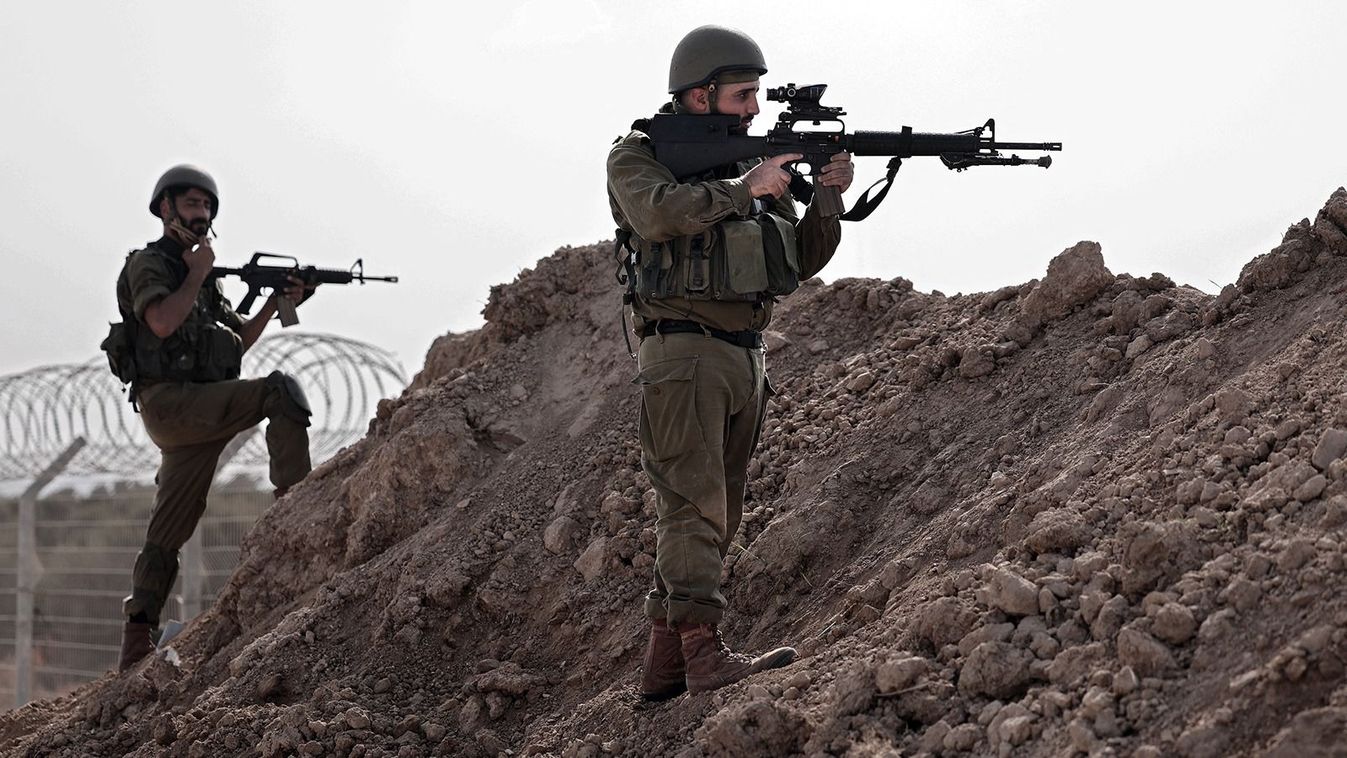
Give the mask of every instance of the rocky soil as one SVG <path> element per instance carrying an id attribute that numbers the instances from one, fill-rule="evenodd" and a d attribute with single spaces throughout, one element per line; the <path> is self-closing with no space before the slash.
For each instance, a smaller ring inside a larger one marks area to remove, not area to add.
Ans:
<path id="1" fill-rule="evenodd" d="M 728 640 L 745 650 L 794 643 L 802 659 L 720 691 L 649 706 L 635 692 L 646 627 L 638 609 L 653 564 L 653 494 L 639 468 L 633 364 L 622 345 L 610 245 L 563 249 L 491 294 L 483 329 L 438 340 L 411 389 L 382 403 L 365 440 L 327 462 L 265 515 L 246 541 L 240 566 L 217 604 L 174 642 L 179 663 L 157 658 L 124 676 L 109 675 L 62 699 L 34 704 L 0 718 L 0 751 L 29 756 L 639 756 L 926 755 L 1347 756 L 1347 404 L 1342 385 L 1347 366 L 1347 192 L 1339 189 L 1314 219 L 1299 222 L 1215 298 L 1164 277 L 1111 274 L 1098 244 L 1081 241 L 1054 258 L 1043 279 L 972 296 L 917 292 L 906 279 L 811 282 L 784 303 L 768 337 L 775 397 L 751 474 L 749 511 L 724 574 Z"/>

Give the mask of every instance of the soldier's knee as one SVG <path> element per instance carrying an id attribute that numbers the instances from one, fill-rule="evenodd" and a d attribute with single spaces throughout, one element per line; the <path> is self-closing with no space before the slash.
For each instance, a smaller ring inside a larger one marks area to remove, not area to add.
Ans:
<path id="1" fill-rule="evenodd" d="M 312 411 L 306 396 L 299 384 L 292 376 L 280 371 L 273 371 L 265 380 L 269 389 L 268 404 L 268 416 L 277 412 L 305 426 L 309 425 Z"/>

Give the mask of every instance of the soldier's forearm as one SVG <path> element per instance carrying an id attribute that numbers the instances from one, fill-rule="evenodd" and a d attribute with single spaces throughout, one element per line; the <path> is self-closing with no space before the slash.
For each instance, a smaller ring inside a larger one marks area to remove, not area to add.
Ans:
<path id="1" fill-rule="evenodd" d="M 144 319 L 146 324 L 157 337 L 164 339 L 173 334 L 185 321 L 194 307 L 202 283 L 201 279 L 190 276 L 173 292 L 145 308 Z"/>
<path id="2" fill-rule="evenodd" d="M 802 219 L 796 226 L 797 238 L 799 242 L 801 270 L 799 277 L 803 280 L 817 275 L 833 257 L 840 243 L 841 231 L 840 221 L 835 217 L 825 219 L 820 217 L 816 209 L 811 205 L 806 211 Z"/>
<path id="3" fill-rule="evenodd" d="M 275 295 L 267 299 L 259 311 L 251 318 L 244 322 L 240 335 L 244 353 L 258 340 L 276 311 Z"/>

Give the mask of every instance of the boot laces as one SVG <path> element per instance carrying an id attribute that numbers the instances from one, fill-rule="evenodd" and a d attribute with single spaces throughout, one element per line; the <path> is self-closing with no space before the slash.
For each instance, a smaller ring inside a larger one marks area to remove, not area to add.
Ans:
<path id="1" fill-rule="evenodd" d="M 717 653 L 727 661 L 741 663 L 747 663 L 753 660 L 752 656 L 733 651 L 725 642 L 719 627 L 714 627 L 714 642 Z"/>

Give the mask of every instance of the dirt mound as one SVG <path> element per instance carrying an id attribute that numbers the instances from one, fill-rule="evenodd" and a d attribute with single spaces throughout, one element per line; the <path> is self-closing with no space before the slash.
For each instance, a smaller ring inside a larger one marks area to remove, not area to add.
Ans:
<path id="1" fill-rule="evenodd" d="M 1097 243 L 1080 242 L 1052 261 L 1044 280 L 971 296 L 916 292 L 907 280 L 811 282 L 784 303 L 768 337 L 775 398 L 750 475 L 748 513 L 725 573 L 728 639 L 743 649 L 789 642 L 802 649 L 799 662 L 716 692 L 646 706 L 634 690 L 646 626 L 638 611 L 653 560 L 653 493 L 639 467 L 633 370 L 618 331 L 618 300 L 609 245 L 564 249 L 492 293 L 483 330 L 437 341 L 412 389 L 382 404 L 366 439 L 324 465 L 265 515 L 246 541 L 241 565 L 219 602 L 174 643 L 181 665 L 162 660 L 0 719 L 0 745 L 10 755 L 260 756 L 599 755 L 755 756 L 807 755 L 1343 755 L 1347 707 L 1347 459 L 1347 405 L 1339 388 L 1347 361 L 1343 292 L 1347 290 L 1347 192 L 1338 190 L 1313 222 L 1302 221 L 1216 298 L 1155 276 L 1111 275 Z"/>

